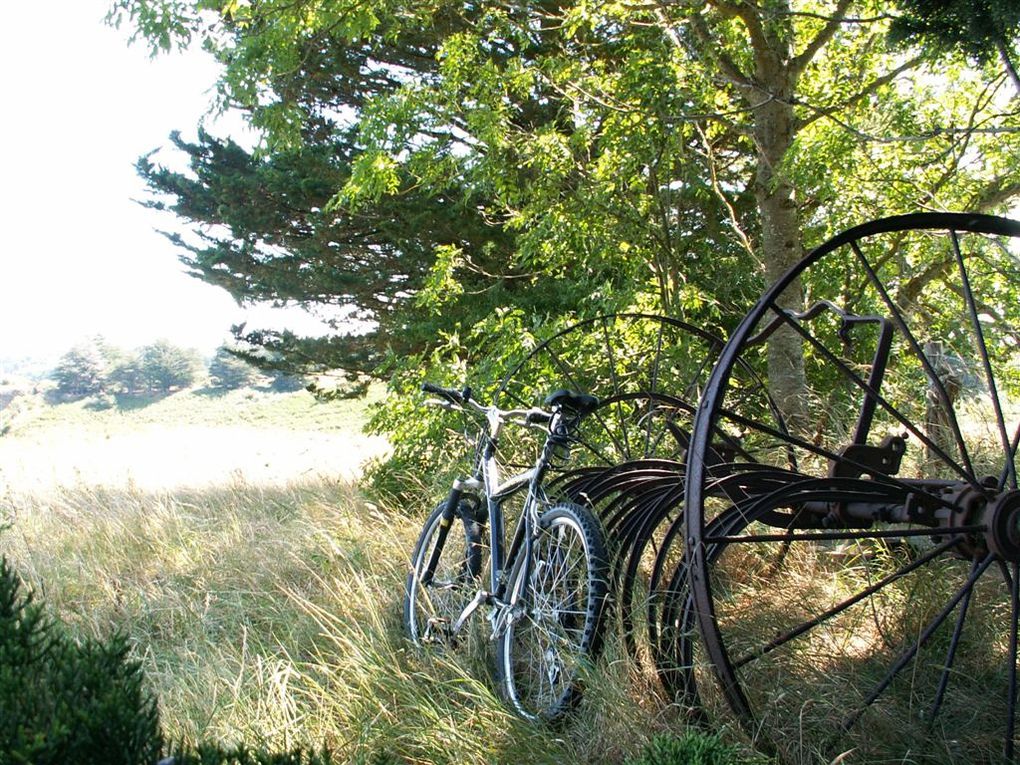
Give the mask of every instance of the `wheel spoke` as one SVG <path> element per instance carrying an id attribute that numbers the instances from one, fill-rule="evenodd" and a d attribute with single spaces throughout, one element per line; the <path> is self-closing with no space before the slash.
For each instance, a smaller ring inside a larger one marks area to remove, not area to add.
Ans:
<path id="1" fill-rule="evenodd" d="M 960 608 L 941 674 L 935 697 L 929 712 L 928 717 L 932 724 L 939 715 L 955 660 L 957 650 L 962 634 L 973 590 L 968 590 L 960 604 Z M 972 576 L 979 562 L 975 559 L 970 570 Z"/>
<path id="2" fill-rule="evenodd" d="M 760 648 L 733 662 L 734 669 L 738 669 L 755 660 L 762 657 L 829 620 L 849 608 L 917 569 L 929 563 L 960 543 L 960 538 L 954 538 L 946 541 L 934 548 L 926 554 L 851 597 L 811 619 L 776 637 Z"/>
<path id="3" fill-rule="evenodd" d="M 651 382 L 649 391 L 653 393 L 657 390 L 661 359 L 664 330 L 664 325 L 660 324 L 658 329 L 654 359 L 651 370 Z M 651 396 L 648 399 L 648 410 L 646 414 L 647 421 L 646 426 L 644 451 L 642 456 L 648 456 L 650 452 L 652 417 L 652 410 L 653 400 Z"/>
<path id="4" fill-rule="evenodd" d="M 1017 479 L 1014 461 L 1010 457 L 1012 451 L 997 387 L 982 327 L 961 248 L 957 231 L 951 233 L 953 248 L 961 279 L 965 301 L 975 335 L 975 339 L 985 376 L 985 380 L 994 409 L 997 427 L 1005 459 L 1004 469 L 1008 476 L 1009 488 L 1017 489 Z"/>
<path id="5" fill-rule="evenodd" d="M 914 642 L 893 665 L 885 676 L 865 698 L 860 708 L 844 720 L 841 726 L 843 730 L 849 730 L 865 712 L 889 686 L 902 669 L 911 662 L 920 648 L 943 623 L 957 605 L 971 590 L 979 578 L 995 560 L 995 554 L 989 554 L 972 571 L 965 583 L 952 597 L 946 605 L 929 623 Z"/>
<path id="6" fill-rule="evenodd" d="M 949 418 L 955 440 L 966 469 L 964 475 L 969 476 L 975 488 L 979 488 L 972 462 L 957 420 L 952 400 L 933 366 L 908 326 L 899 308 L 894 302 L 872 266 L 856 241 L 851 241 L 850 246 L 860 261 L 873 286 L 891 313 L 893 320 L 924 368 L 929 379 L 938 392 Z M 955 469 L 959 469 L 954 460 L 948 460 Z"/>
<path id="7" fill-rule="evenodd" d="M 609 369 L 613 393 L 619 394 L 622 390 L 618 376 L 616 356 L 614 349 L 614 344 L 609 333 L 608 317 L 602 317 L 600 322 L 605 345 L 609 359 Z M 614 407 L 623 441 L 622 453 L 625 459 L 631 459 L 631 449 L 629 441 L 629 435 L 623 415 L 622 402 L 618 400 Z"/>
<path id="8" fill-rule="evenodd" d="M 1020 564 L 1014 563 L 1012 567 L 1010 644 L 1008 657 L 1009 663 L 1009 673 L 1006 730 L 1004 746 L 1004 755 L 1006 760 L 1012 762 L 1015 758 L 1015 745 L 1014 741 L 1016 721 L 1017 691 L 1018 627 L 1020 620 Z"/>
<path id="9" fill-rule="evenodd" d="M 927 527 L 917 529 L 894 529 L 855 531 L 850 530 L 810 533 L 790 533 L 739 535 L 728 535 L 708 536 L 703 539 L 705 544 L 747 544 L 804 541 L 810 542 L 891 539 L 933 536 L 934 530 Z M 983 525 L 969 525 L 967 526 L 941 528 L 937 530 L 939 535 L 958 535 L 986 532 L 987 527 Z"/>

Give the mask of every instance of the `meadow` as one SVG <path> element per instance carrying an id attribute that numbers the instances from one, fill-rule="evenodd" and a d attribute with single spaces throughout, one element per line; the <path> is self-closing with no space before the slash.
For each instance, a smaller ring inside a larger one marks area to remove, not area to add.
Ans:
<path id="1" fill-rule="evenodd" d="M 157 697 L 165 733 L 172 740 L 246 744 L 274 749 L 324 746 L 352 762 L 627 762 L 638 756 L 657 733 L 684 730 L 683 711 L 670 706 L 611 643 L 577 715 L 556 729 L 521 721 L 501 703 L 489 678 L 487 641 L 479 635 L 457 655 L 422 655 L 401 637 L 400 611 L 407 560 L 427 507 L 408 508 L 368 496 L 357 480 L 366 461 L 385 455 L 386 444 L 360 432 L 372 401 L 321 403 L 306 393 L 275 394 L 241 391 L 215 397 L 192 390 L 129 409 L 96 410 L 83 403 L 39 406 L 13 423 L 0 441 L 0 549 L 54 613 L 78 637 L 126 633 Z"/>

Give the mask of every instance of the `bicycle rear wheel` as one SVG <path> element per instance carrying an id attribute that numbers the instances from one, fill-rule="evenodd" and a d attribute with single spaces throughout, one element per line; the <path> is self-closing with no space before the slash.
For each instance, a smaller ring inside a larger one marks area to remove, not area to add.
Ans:
<path id="1" fill-rule="evenodd" d="M 602 643 L 602 615 L 606 597 L 608 569 L 602 532 L 593 515 L 586 508 L 570 503 L 559 503 L 542 514 L 531 548 L 530 562 L 521 555 L 512 570 L 509 591 L 517 596 L 518 600 L 499 639 L 497 658 L 497 677 L 504 695 L 518 713 L 528 719 L 552 721 L 569 711 L 581 697 L 583 671 L 596 659 Z"/>
<path id="2" fill-rule="evenodd" d="M 482 564 L 482 530 L 474 515 L 474 506 L 470 501 L 461 500 L 457 512 L 462 530 L 460 535 L 441 535 L 444 502 L 436 507 L 427 519 L 412 554 L 411 567 L 405 586 L 404 609 L 404 624 L 408 637 L 418 646 L 450 643 L 453 636 L 450 628 L 479 589 Z M 435 568 L 431 573 L 426 570 L 436 545 L 441 545 Z"/>

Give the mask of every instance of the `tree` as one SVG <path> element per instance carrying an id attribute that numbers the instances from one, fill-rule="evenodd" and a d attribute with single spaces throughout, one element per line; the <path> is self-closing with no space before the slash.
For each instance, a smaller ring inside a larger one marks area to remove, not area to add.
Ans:
<path id="1" fill-rule="evenodd" d="M 251 386 L 259 380 L 260 374 L 257 368 L 238 356 L 226 347 L 219 347 L 208 367 L 210 383 L 213 387 L 228 390 L 232 390 Z"/>
<path id="2" fill-rule="evenodd" d="M 82 398 L 99 394 L 105 391 L 109 363 L 98 341 L 93 340 L 75 346 L 63 355 L 51 373 L 51 377 L 56 383 L 56 391 L 59 396 L 70 399 Z"/>
<path id="3" fill-rule="evenodd" d="M 156 49 L 201 42 L 222 62 L 221 102 L 244 109 L 266 140 L 255 155 L 201 133 L 197 144 L 175 141 L 191 160 L 191 174 L 172 174 L 145 158 L 139 168 L 164 206 L 196 225 L 184 258 L 202 278 L 227 286 L 238 299 L 344 306 L 378 327 L 360 336 L 313 338 L 252 332 L 245 338 L 298 367 L 331 366 L 420 377 L 422 363 L 439 359 L 457 375 L 465 363 L 503 352 L 536 328 L 607 310 L 635 308 L 676 313 L 725 333 L 763 286 L 799 259 L 810 242 L 870 217 L 924 207 L 993 210 L 1020 189 L 1020 169 L 1008 157 L 1017 149 L 1016 117 L 997 108 L 996 85 L 967 70 L 951 93 L 933 84 L 922 53 L 905 55 L 888 47 L 889 19 L 878 3 L 861 0 L 669 3 L 532 2 L 521 4 L 329 0 L 263 0 L 208 13 L 208 3 L 117 0 L 112 19 L 132 24 Z M 801 420 L 801 348 L 796 338 L 776 332 L 769 346 L 770 384 L 791 420 Z M 799 309 L 812 285 L 798 283 L 785 297 L 788 308 Z"/>
<path id="4" fill-rule="evenodd" d="M 1020 6 L 1013 0 L 899 0 L 899 5 L 903 13 L 895 19 L 891 28 L 892 40 L 899 42 L 915 42 L 933 47 L 937 53 L 959 51 L 981 63 L 986 63 L 995 56 L 999 58 L 1020 96 L 1020 78 L 1016 66 L 1016 42 L 1020 34 Z"/>
<path id="5" fill-rule="evenodd" d="M 140 349 L 137 359 L 137 366 L 141 379 L 150 393 L 166 394 L 175 389 L 185 388 L 194 384 L 203 368 L 202 360 L 194 350 L 180 348 L 165 340 L 159 340 Z"/>

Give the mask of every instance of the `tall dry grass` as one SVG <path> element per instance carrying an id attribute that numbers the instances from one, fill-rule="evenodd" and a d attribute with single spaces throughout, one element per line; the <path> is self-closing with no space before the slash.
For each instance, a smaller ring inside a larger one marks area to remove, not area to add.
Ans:
<path id="1" fill-rule="evenodd" d="M 620 762 L 639 751 L 654 733 L 677 725 L 679 716 L 645 687 L 630 685 L 630 667 L 613 645 L 591 681 L 590 695 L 574 719 L 557 730 L 520 721 L 499 699 L 489 679 L 485 637 L 458 654 L 421 654 L 402 638 L 400 616 L 406 561 L 422 519 L 385 510 L 365 500 L 350 483 L 316 480 L 270 488 L 242 482 L 199 490 L 145 491 L 135 488 L 68 487 L 47 495 L 8 493 L 3 506 L 11 526 L 0 535 L 0 546 L 59 616 L 79 634 L 102 636 L 118 630 L 128 634 L 159 698 L 163 722 L 170 738 L 242 742 L 274 748 L 324 744 L 353 760 L 413 762 Z"/>
<path id="2" fill-rule="evenodd" d="M 556 729 L 521 721 L 501 702 L 490 678 L 491 646 L 483 618 L 463 651 L 423 654 L 404 639 L 400 619 L 408 558 L 428 508 L 376 505 L 366 499 L 351 476 L 360 462 L 379 450 L 357 431 L 366 410 L 318 405 L 298 393 L 275 398 L 241 393 L 216 398 L 188 393 L 132 411 L 91 411 L 82 403 L 47 409 L 0 440 L 0 549 L 75 634 L 101 637 L 119 631 L 127 634 L 157 696 L 166 733 L 172 739 L 283 748 L 324 745 L 355 762 L 461 763 L 622 762 L 637 754 L 656 733 L 683 729 L 683 714 L 658 695 L 654 682 L 636 672 L 614 640 L 588 680 L 589 691 L 576 715 Z"/>

